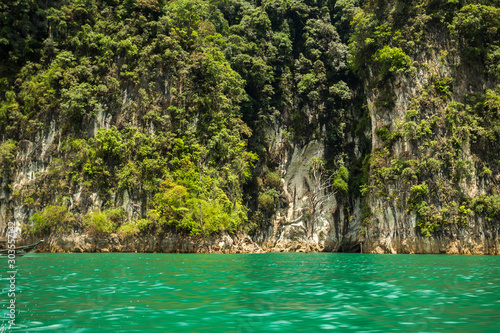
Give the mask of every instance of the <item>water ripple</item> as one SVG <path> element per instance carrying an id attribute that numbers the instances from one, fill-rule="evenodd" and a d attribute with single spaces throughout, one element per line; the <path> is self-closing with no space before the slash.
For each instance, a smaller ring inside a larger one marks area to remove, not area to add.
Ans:
<path id="1" fill-rule="evenodd" d="M 155 254 L 38 254 L 18 260 L 16 307 L 19 311 L 15 330 L 22 332 L 89 332 L 106 330 L 112 332 L 279 332 L 336 330 L 346 332 L 453 332 L 460 331 L 483 332 L 500 332 L 498 320 L 500 312 L 500 258 L 492 256 L 387 256 L 379 255 L 282 253 L 259 255 L 177 255 Z M 0 279 L 3 289 L 7 288 L 8 277 L 4 274 Z M 0 312 L 3 319 L 9 312 L 4 307 Z M 2 302 L 6 304 L 6 294 L 2 293 Z"/>

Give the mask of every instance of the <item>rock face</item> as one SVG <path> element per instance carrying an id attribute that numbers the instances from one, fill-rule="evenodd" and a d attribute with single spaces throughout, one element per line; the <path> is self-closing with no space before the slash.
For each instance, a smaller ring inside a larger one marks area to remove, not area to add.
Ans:
<path id="1" fill-rule="evenodd" d="M 500 226 L 498 214 L 486 214 L 487 206 L 485 198 L 498 196 L 500 176 L 500 154 L 498 137 L 493 143 L 481 136 L 487 125 L 479 123 L 490 99 L 499 99 L 498 78 L 488 75 L 473 62 L 467 60 L 445 26 L 437 30 L 429 25 L 428 29 L 419 32 L 432 43 L 407 48 L 412 50 L 405 68 L 378 74 L 376 64 L 366 64 L 368 74 L 361 78 L 361 84 L 354 93 L 366 107 L 371 125 L 359 131 L 354 129 L 362 116 L 358 110 L 350 110 L 352 123 L 345 132 L 345 164 L 351 171 L 356 160 L 368 160 L 367 176 L 362 193 L 332 194 L 325 190 L 325 201 L 312 213 L 310 202 L 312 183 L 309 164 L 312 158 L 323 158 L 330 153 L 326 139 L 329 133 L 317 121 L 315 134 L 297 143 L 286 138 L 284 125 L 290 116 L 283 112 L 277 124 L 266 129 L 267 148 L 281 180 L 280 197 L 276 210 L 254 234 L 223 234 L 206 238 L 169 233 L 162 236 L 146 235 L 122 237 L 116 234 L 99 237 L 78 233 L 51 235 L 39 250 L 49 252 L 120 252 L 249 253 L 306 251 L 308 222 L 313 221 L 310 250 L 374 253 L 500 254 Z M 56 175 L 58 164 L 53 162 L 60 149 L 63 131 L 55 121 L 50 121 L 31 141 L 20 140 L 15 158 L 16 169 L 9 179 L 3 177 L 0 192 L 0 230 L 5 234 L 8 220 L 27 225 L 32 214 L 41 208 L 39 203 L 29 201 L 31 191 L 42 185 L 48 186 L 52 173 Z M 99 192 L 78 187 L 67 190 L 69 185 L 62 180 L 49 183 L 60 187 L 55 192 L 72 212 L 80 215 L 104 205 Z M 147 198 L 138 198 L 131 189 L 114 194 L 111 201 L 126 212 L 129 218 L 145 216 Z M 100 108 L 93 121 L 84 131 L 92 137 L 102 128 L 108 128 L 118 121 Z M 372 14 L 383 17 L 401 10 L 401 1 L 378 3 Z M 120 92 L 123 97 L 123 105 L 128 105 L 136 98 L 126 89 Z M 399 37 L 389 29 L 380 35 L 388 35 L 393 42 L 401 38 L 402 27 L 392 27 L 399 30 Z M 422 15 L 421 22 L 432 19 L 429 15 Z M 496 118 L 500 114 L 496 105 L 493 109 Z M 313 119 L 317 116 L 308 111 L 308 118 Z M 369 153 L 361 149 L 362 145 L 369 147 Z M 165 81 L 165 96 L 170 87 Z M 24 243 L 33 243 L 32 239 L 23 239 Z M 411 32 L 414 27 L 402 26 Z M 497 32 L 497 26 L 487 30 Z M 299 106 L 291 102 L 291 109 Z"/>
<path id="2" fill-rule="evenodd" d="M 122 236 L 117 234 L 113 234 L 94 237 L 87 234 L 72 233 L 66 234 L 52 235 L 41 245 L 37 249 L 38 252 L 78 252 L 76 253 L 100 252 L 104 253 L 111 252 L 168 253 L 264 253 L 265 251 L 252 241 L 248 235 L 240 234 L 230 235 L 224 234 L 207 238 L 188 236 L 183 236 L 178 234 L 170 233 L 163 235 Z M 23 240 L 23 243 L 29 243 L 34 240 Z"/>
<path id="3" fill-rule="evenodd" d="M 411 193 L 409 185 L 400 178 L 387 183 L 385 196 L 373 190 L 364 198 L 354 197 L 349 198 L 349 213 L 346 213 L 345 201 L 337 202 L 336 196 L 330 196 L 316 213 L 310 250 L 332 252 L 339 251 L 373 253 L 485 254 L 500 254 L 499 229 L 497 225 L 487 221 L 484 217 L 470 214 L 466 228 L 454 224 L 428 237 L 421 234 L 417 228 L 418 216 L 413 212 L 408 212 L 407 200 Z M 163 236 L 140 236 L 122 237 L 115 234 L 96 238 L 86 234 L 52 235 L 39 250 L 45 252 L 137 252 L 192 253 L 249 253 L 306 251 L 306 231 L 310 177 L 308 164 L 312 158 L 325 156 L 324 142 L 314 140 L 301 146 L 287 143 L 282 139 L 282 129 L 276 127 L 270 149 L 276 151 L 279 156 L 279 171 L 282 183 L 282 203 L 271 220 L 270 226 L 259 231 L 252 237 L 242 234 L 203 238 L 170 234 Z M 19 166 L 12 182 L 12 192 L 3 190 L 0 194 L 0 228 L 5 231 L 7 221 L 27 222 L 34 210 L 13 194 L 34 182 L 37 174 L 45 172 L 50 159 L 50 149 L 57 149 L 58 129 L 52 124 L 48 131 L 42 131 L 35 142 L 20 141 L 16 159 Z M 419 61 L 429 64 L 430 70 L 419 69 L 412 80 L 399 80 L 394 84 L 395 104 L 391 110 L 378 108 L 376 101 L 379 96 L 367 94 L 371 121 L 371 138 L 372 154 L 385 146 L 383 140 L 376 134 L 376 130 L 384 126 L 395 130 L 410 108 L 412 101 L 422 93 L 422 87 L 429 84 L 432 75 L 446 76 L 452 70 L 439 62 L 437 54 L 426 54 Z M 413 156 L 424 159 L 418 146 L 410 138 L 397 141 L 389 148 L 391 156 L 385 159 L 385 167 L 398 158 Z M 460 184 L 466 195 L 471 197 L 486 193 L 492 182 L 481 179 L 474 170 L 472 175 Z M 100 207 L 99 193 L 87 193 L 83 197 L 81 191 L 77 191 L 68 198 L 71 207 Z M 125 211 L 132 213 L 141 210 L 140 205 L 130 199 L 125 191 L 122 205 Z M 474 163 L 471 145 L 465 145 L 462 155 L 464 159 Z M 362 213 L 363 199 L 369 205 L 371 212 L 368 223 Z M 458 83 L 454 94 L 464 94 L 460 87 L 465 84 Z M 444 112 L 449 102 L 441 105 L 436 112 Z M 434 182 L 435 178 L 429 177 L 423 181 Z M 102 121 L 94 126 L 105 126 Z M 352 143 L 359 138 L 351 138 Z M 32 242 L 25 239 L 26 244 Z"/>
<path id="4" fill-rule="evenodd" d="M 492 237 L 484 236 L 475 238 L 467 237 L 445 237 L 434 237 L 430 238 L 418 237 L 408 237 L 404 238 L 394 237 L 380 238 L 366 240 L 363 245 L 367 253 L 376 253 L 380 254 L 389 253 L 395 254 L 399 253 L 410 254 L 463 254 L 486 255 L 500 255 L 499 241 Z"/>
<path id="5" fill-rule="evenodd" d="M 434 22 L 425 32 L 425 38 L 433 43 L 408 56 L 411 64 L 404 74 L 370 72 L 364 80 L 367 103 L 371 119 L 372 147 L 368 185 L 366 191 L 362 233 L 363 252 L 376 253 L 428 253 L 467 254 L 499 254 L 499 215 L 485 213 L 481 206 L 485 198 L 495 198 L 498 194 L 498 139 L 487 138 L 479 132 L 491 126 L 491 120 L 486 120 L 487 108 L 482 103 L 488 103 L 490 96 L 498 97 L 498 80 L 486 70 L 480 59 L 472 59 L 464 50 L 464 44 L 456 43 L 454 32 L 445 28 Z M 396 3 L 381 6 L 376 13 L 393 10 L 397 7 Z M 408 29 L 413 23 L 409 20 L 391 29 Z M 411 14 L 423 18 L 419 12 Z"/>
<path id="6" fill-rule="evenodd" d="M 324 156 L 325 150 L 324 143 L 317 141 L 312 141 L 302 146 L 290 145 L 285 149 L 281 149 L 279 160 L 279 171 L 282 183 L 282 205 L 277 210 L 271 221 L 271 226 L 257 233 L 255 239 L 266 251 L 277 252 L 284 252 L 306 251 L 306 230 L 311 218 L 310 200 L 312 183 L 309 164 L 312 158 L 320 158 Z M 325 200 L 316 212 L 314 219 L 314 225 L 312 229 L 311 251 L 357 251 L 359 247 L 358 233 L 361 227 L 359 220 L 359 199 L 354 205 L 353 216 L 357 216 L 358 220 L 352 219 L 349 223 L 349 216 L 345 216 L 343 206 L 336 201 L 336 196 L 325 193 Z M 286 144 L 277 140 L 272 148 L 277 151 Z M 277 129 L 275 138 L 281 138 L 280 129 Z"/>

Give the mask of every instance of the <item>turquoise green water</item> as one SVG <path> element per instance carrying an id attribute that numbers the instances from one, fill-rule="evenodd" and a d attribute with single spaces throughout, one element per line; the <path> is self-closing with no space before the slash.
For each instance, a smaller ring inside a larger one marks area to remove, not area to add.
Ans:
<path id="1" fill-rule="evenodd" d="M 500 332 L 500 257 L 489 256 L 388 255 L 279 253 L 275 254 L 236 255 L 122 254 L 36 254 L 17 259 L 16 301 L 17 309 L 15 331 L 27 332 L 315 332 L 334 330 L 345 332 Z M 6 260 L 1 260 L 0 265 L 4 265 L 1 283 L 2 319 L 6 313 L 8 280 Z"/>

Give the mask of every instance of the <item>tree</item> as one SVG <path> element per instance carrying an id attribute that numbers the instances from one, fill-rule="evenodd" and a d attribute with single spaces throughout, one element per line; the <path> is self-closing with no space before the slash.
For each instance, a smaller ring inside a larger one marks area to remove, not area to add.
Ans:
<path id="1" fill-rule="evenodd" d="M 348 186 L 347 182 L 349 174 L 346 167 L 342 166 L 335 173 L 331 173 L 326 168 L 326 160 L 319 158 L 311 158 L 309 165 L 308 163 L 310 176 L 309 187 L 308 206 L 309 204 L 309 222 L 306 218 L 306 225 L 305 229 L 306 233 L 306 252 L 309 252 L 309 246 L 310 238 L 314 230 L 314 226 L 316 221 L 315 216 L 317 211 L 321 208 L 325 201 L 329 200 L 333 196 L 339 192 L 348 192 Z"/>
<path id="2" fill-rule="evenodd" d="M 49 205 L 41 211 L 34 214 L 30 219 L 33 223 L 32 227 L 27 231 L 35 235 L 49 235 L 52 233 L 60 232 L 63 233 L 71 230 L 75 222 L 75 218 L 73 214 L 69 212 L 66 207 L 62 206 Z"/>
<path id="3" fill-rule="evenodd" d="M 332 176 L 327 176 L 327 172 L 325 168 L 326 161 L 320 158 L 312 158 L 309 164 L 308 163 L 310 176 L 308 203 L 309 209 L 309 222 L 306 218 L 306 252 L 309 252 L 309 246 L 310 238 L 314 229 L 316 210 L 321 207 L 326 200 L 330 199 L 334 192 L 327 192 L 327 189 L 331 187 L 332 183 Z"/>

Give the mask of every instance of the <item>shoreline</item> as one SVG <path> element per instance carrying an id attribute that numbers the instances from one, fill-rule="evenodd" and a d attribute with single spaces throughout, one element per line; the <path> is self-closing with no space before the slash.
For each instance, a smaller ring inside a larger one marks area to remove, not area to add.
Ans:
<path id="1" fill-rule="evenodd" d="M 46 240 L 36 250 L 40 253 L 189 253 L 212 254 L 239 254 L 282 253 L 306 252 L 306 242 L 295 240 L 266 240 L 261 243 L 254 241 L 249 235 L 241 233 L 213 235 L 208 237 L 196 236 L 189 236 L 173 233 L 168 233 L 161 235 L 136 235 L 126 236 L 115 234 L 104 235 L 96 237 L 85 233 L 74 233 L 68 234 L 57 234 L 41 237 Z M 497 240 L 483 239 L 472 239 L 460 240 L 415 237 L 402 240 L 397 238 L 385 239 L 376 238 L 336 241 L 311 242 L 309 252 L 377 254 L 432 254 L 455 255 L 500 255 L 500 245 Z M 20 238 L 17 242 L 17 247 L 33 243 L 39 240 L 34 236 Z"/>

